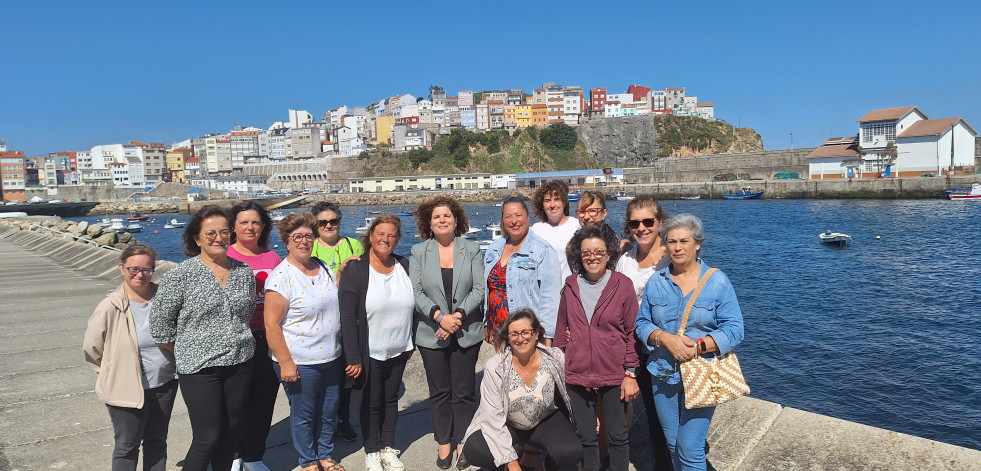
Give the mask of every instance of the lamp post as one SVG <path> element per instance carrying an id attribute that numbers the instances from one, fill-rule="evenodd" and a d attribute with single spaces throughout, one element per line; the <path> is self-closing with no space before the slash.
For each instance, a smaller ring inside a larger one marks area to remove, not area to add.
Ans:
<path id="1" fill-rule="evenodd" d="M 793 140 L 793 134 L 794 133 L 790 132 L 790 149 L 792 150 L 794 149 Z"/>

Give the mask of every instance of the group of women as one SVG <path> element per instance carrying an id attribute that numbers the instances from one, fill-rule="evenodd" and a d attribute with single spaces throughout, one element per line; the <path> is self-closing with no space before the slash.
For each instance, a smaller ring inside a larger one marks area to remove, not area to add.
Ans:
<path id="1" fill-rule="evenodd" d="M 264 208 L 247 201 L 230 209 L 206 205 L 191 218 L 183 238 L 188 259 L 164 275 L 159 287 L 150 281 L 155 261 L 153 249 L 138 244 L 121 255 L 122 287 L 105 298 L 90 320 L 84 347 L 87 361 L 100 373 L 96 391 L 106 403 L 117 435 L 112 469 L 135 469 L 139 448 L 144 447 L 144 469 L 164 469 L 167 427 L 179 379 L 194 435 L 183 464 L 185 470 L 230 469 L 237 454 L 240 470 L 265 470 L 261 460 L 278 384 L 282 384 L 290 403 L 291 436 L 303 471 L 344 471 L 332 456 L 335 433 L 346 439 L 346 391 L 356 391 L 360 398 L 360 423 L 367 471 L 400 471 L 405 468 L 394 448 L 399 388 L 409 357 L 418 348 L 427 376 L 438 468 L 477 466 L 490 469 L 564 468 L 581 462 L 585 471 L 601 469 L 601 448 L 608 448 L 610 470 L 627 470 L 631 401 L 640 393 L 648 411 L 657 469 L 705 469 L 704 443 L 713 408 L 685 410 L 677 363 L 730 350 L 742 340 L 742 317 L 726 276 L 717 272 L 699 297 L 684 335 L 678 335 L 680 311 L 706 267 L 699 257 L 703 234 L 698 218 L 686 214 L 668 220 L 657 201 L 643 195 L 628 204 L 625 225 L 631 240 L 621 240 L 607 223 L 602 193 L 585 192 L 572 219 L 564 182 L 548 182 L 537 190 L 532 204 L 540 222 L 532 226 L 526 198 L 512 195 L 503 201 L 500 224 L 504 235 L 482 253 L 475 242 L 462 237 L 470 228 L 466 212 L 455 199 L 440 196 L 421 204 L 415 213 L 420 243 L 413 246 L 409 260 L 394 253 L 403 233 L 398 216 L 375 217 L 361 242 L 339 236 L 340 208 L 330 204 L 284 218 L 277 227 L 289 254 L 283 261 L 266 247 L 272 223 Z M 482 339 L 496 348 L 485 366 L 478 406 L 475 369 Z"/>

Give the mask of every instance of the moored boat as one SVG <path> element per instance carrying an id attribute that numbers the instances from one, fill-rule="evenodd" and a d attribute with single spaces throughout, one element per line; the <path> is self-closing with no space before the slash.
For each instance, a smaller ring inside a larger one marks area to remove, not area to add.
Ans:
<path id="1" fill-rule="evenodd" d="M 146 221 L 148 220 L 148 216 L 140 214 L 141 213 L 134 213 L 134 214 L 126 219 L 126 220 L 130 222 L 141 221 Z"/>
<path id="2" fill-rule="evenodd" d="M 746 186 L 740 188 L 736 193 L 724 194 L 721 196 L 725 199 L 730 200 L 740 200 L 757 199 L 761 198 L 764 193 L 763 189 L 759 191 L 754 191 L 751 186 Z"/>
<path id="3" fill-rule="evenodd" d="M 400 209 L 398 213 L 399 216 L 413 216 L 413 212 L 410 210 L 404 210 L 406 209 L 400 207 Z"/>
<path id="4" fill-rule="evenodd" d="M 359 226 L 355 229 L 356 234 L 360 236 L 366 235 L 371 224 L 376 218 L 374 217 L 366 217 L 363 225 Z"/>
<path id="5" fill-rule="evenodd" d="M 828 245 L 832 245 L 843 246 L 848 244 L 851 240 L 851 236 L 842 233 L 829 231 L 826 231 L 819 234 L 819 238 L 820 242 Z"/>
<path id="6" fill-rule="evenodd" d="M 683 200 L 698 200 L 700 199 L 700 195 L 685 195 L 680 197 Z"/>
<path id="7" fill-rule="evenodd" d="M 568 194 L 568 201 L 571 202 L 577 202 L 580 200 L 581 196 L 580 192 L 577 190 L 570 190 Z"/>
<path id="8" fill-rule="evenodd" d="M 628 195 L 625 191 L 621 190 L 613 194 L 613 199 L 617 201 L 629 201 L 634 199 L 634 196 Z"/>
<path id="9" fill-rule="evenodd" d="M 491 237 L 492 238 L 478 241 L 478 244 L 481 251 L 486 250 L 493 241 L 502 237 L 502 230 L 499 224 L 489 224 L 484 228 L 491 232 Z"/>
<path id="10" fill-rule="evenodd" d="M 170 229 L 175 228 L 180 228 L 185 227 L 186 223 L 178 221 L 175 217 L 174 219 L 171 219 L 168 223 L 164 225 L 164 228 Z"/>
<path id="11" fill-rule="evenodd" d="M 971 188 L 950 188 L 945 192 L 946 196 L 949 200 L 972 200 L 976 199 L 981 200 L 981 183 L 974 183 Z"/>

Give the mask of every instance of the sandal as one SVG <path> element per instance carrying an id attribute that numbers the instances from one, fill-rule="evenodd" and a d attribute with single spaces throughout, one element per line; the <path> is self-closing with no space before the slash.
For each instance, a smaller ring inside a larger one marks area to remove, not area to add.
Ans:
<path id="1" fill-rule="evenodd" d="M 336 462 L 331 458 L 326 459 L 318 461 L 322 470 L 323 471 L 345 471 L 345 468 Z"/>
<path id="2" fill-rule="evenodd" d="M 315 462 L 308 465 L 301 467 L 301 471 L 320 471 L 320 467 L 318 463 Z"/>

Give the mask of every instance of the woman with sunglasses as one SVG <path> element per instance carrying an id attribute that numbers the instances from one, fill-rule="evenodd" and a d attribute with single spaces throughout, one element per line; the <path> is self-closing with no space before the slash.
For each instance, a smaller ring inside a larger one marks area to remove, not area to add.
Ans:
<path id="1" fill-rule="evenodd" d="M 336 203 L 323 201 L 314 205 L 311 211 L 317 220 L 318 237 L 314 244 L 311 256 L 320 260 L 327 264 L 335 274 L 342 270 L 342 264 L 349 260 L 357 260 L 364 252 L 362 243 L 356 238 L 340 236 L 340 226 L 343 214 L 340 208 Z M 337 433 L 344 441 L 353 442 L 357 439 L 357 434 L 350 423 L 350 401 L 352 389 L 346 384 L 341 390 L 340 403 L 338 409 L 338 416 Z"/>
<path id="2" fill-rule="evenodd" d="M 557 331 L 568 330 L 569 336 L 558 336 L 554 345 L 566 351 L 566 377 L 574 416 L 579 428 L 584 454 L 583 471 L 596 471 L 600 470 L 600 454 L 597 430 L 592 426 L 601 416 L 606 436 L 610 457 L 609 470 L 627 471 L 629 460 L 627 406 L 637 395 L 636 369 L 639 364 L 635 346 L 634 325 L 638 307 L 631 281 L 624 275 L 612 270 L 619 254 L 618 240 L 614 230 L 605 224 L 590 224 L 579 230 L 570 242 L 568 258 L 575 274 L 566 279 L 560 303 Z"/>
<path id="3" fill-rule="evenodd" d="M 641 195 L 628 202 L 623 230 L 629 234 L 634 246 L 617 260 L 615 271 L 623 274 L 632 281 L 634 291 L 638 304 L 641 302 L 647 282 L 656 271 L 668 266 L 670 258 L 666 256 L 666 249 L 662 243 L 659 229 L 668 216 L 659 203 L 651 195 Z M 642 366 L 636 370 L 637 381 L 644 404 L 653 451 L 655 471 L 671 471 L 673 468 L 660 423 L 655 408 L 653 397 L 653 387 L 650 372 Z M 638 350 L 640 365 L 647 365 L 648 351 L 640 344 Z"/>
<path id="4" fill-rule="evenodd" d="M 327 265 L 310 256 L 317 234 L 317 220 L 310 212 L 287 215 L 278 225 L 279 233 L 288 250 L 288 256 L 273 272 L 266 283 L 265 326 L 275 371 L 282 381 L 290 404 L 290 422 L 292 439 L 302 471 L 344 471 L 332 457 L 336 417 L 346 364 L 342 357 L 339 301 L 336 280 L 341 274 L 333 274 Z"/>
<path id="5" fill-rule="evenodd" d="M 143 467 L 147 470 L 166 470 L 168 427 L 177 390 L 177 375 L 172 352 L 155 343 L 149 331 L 149 314 L 158 285 L 151 281 L 157 254 L 153 247 L 134 243 L 121 252 L 119 268 L 124 282 L 102 300 L 89 319 L 83 342 L 86 363 L 99 374 L 94 391 L 106 404 L 114 431 L 114 446 L 111 468 L 116 470 L 136 471 L 141 445 L 143 450 Z"/>
<path id="6" fill-rule="evenodd" d="M 249 328 L 256 302 L 255 276 L 251 267 L 227 256 L 232 230 L 232 220 L 227 209 L 214 205 L 205 205 L 192 216 L 183 233 L 184 251 L 189 257 L 164 275 L 151 309 L 151 333 L 155 341 L 174 352 L 182 396 L 186 405 L 192 429 L 192 442 L 182 465 L 185 471 L 205 471 L 209 465 L 215 470 L 230 469 L 244 423 L 245 408 L 251 376 L 250 360 L 254 352 L 255 340 Z"/>
<path id="7" fill-rule="evenodd" d="M 243 201 L 233 206 L 230 211 L 233 221 L 232 244 L 228 249 L 228 257 L 249 264 L 255 276 L 257 302 L 250 324 L 250 329 L 255 340 L 256 349 L 251 361 L 252 377 L 248 390 L 248 397 L 245 409 L 245 430 L 241 435 L 242 443 L 237 447 L 238 458 L 234 461 L 232 471 L 269 471 L 268 467 L 262 462 L 279 386 L 279 382 L 268 354 L 268 347 L 263 319 L 265 289 L 265 280 L 281 262 L 280 256 L 268 248 L 268 241 L 272 226 L 271 218 L 265 208 L 253 201 Z"/>

